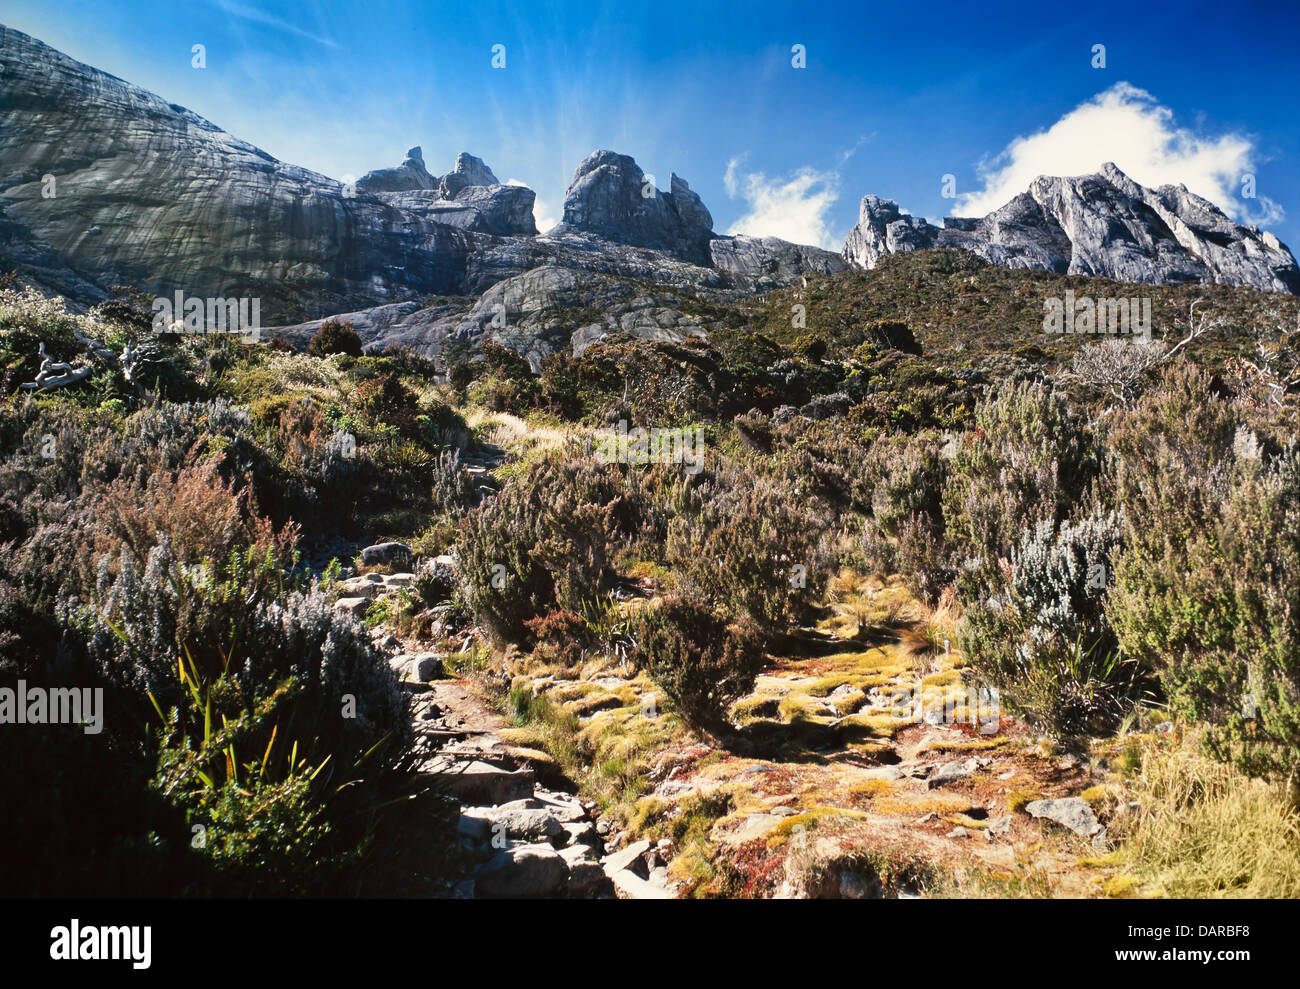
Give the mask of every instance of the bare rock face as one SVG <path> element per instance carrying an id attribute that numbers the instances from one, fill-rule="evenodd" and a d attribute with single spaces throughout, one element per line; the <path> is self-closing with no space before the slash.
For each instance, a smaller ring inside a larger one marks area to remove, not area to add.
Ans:
<path id="1" fill-rule="evenodd" d="M 702 265 L 711 263 L 708 245 L 713 236 L 711 215 L 698 196 L 690 190 L 687 183 L 674 174 L 670 179 L 670 192 L 665 192 L 653 185 L 632 157 L 600 149 L 590 155 L 580 164 L 566 193 L 562 223 L 552 233 L 587 232 L 616 243 L 662 250 L 682 259 Z"/>
<path id="2" fill-rule="evenodd" d="M 1135 182 L 1109 162 L 1096 174 L 1077 177 L 1038 177 L 1026 191 L 984 218 L 945 218 L 942 228 L 901 212 L 894 201 L 866 195 L 861 202 L 859 222 L 849 234 L 842 252 L 846 261 L 870 269 L 886 254 L 932 247 L 952 247 L 970 250 L 994 264 L 1093 276 L 1144 284 L 1197 281 L 1300 294 L 1300 271 L 1289 249 L 1270 233 L 1232 222 L 1217 206 L 1189 192 L 1185 186 L 1164 185 L 1153 191 Z"/>
<path id="3" fill-rule="evenodd" d="M 774 237 L 756 237 L 738 235 L 714 238 L 709 244 L 712 262 L 717 269 L 728 273 L 758 292 L 787 284 L 803 274 L 833 275 L 849 266 L 840 255 L 812 246 L 794 244 Z"/>
<path id="4" fill-rule="evenodd" d="M 483 187 L 497 186 L 501 184 L 489 167 L 481 159 L 462 151 L 457 157 L 451 172 L 441 177 L 438 182 L 439 188 L 445 198 L 455 198 L 463 188 L 472 186 Z"/>
<path id="5" fill-rule="evenodd" d="M 429 190 L 436 187 L 438 181 L 428 173 L 422 155 L 422 149 L 418 145 L 409 150 L 404 161 L 398 167 L 371 171 L 356 182 L 357 191 L 375 193 L 405 192 L 419 190 Z"/>
<path id="6" fill-rule="evenodd" d="M 280 161 L 195 114 L 110 75 L 77 62 L 20 32 L 0 27 L 0 206 L 5 222 L 6 253 L 30 280 L 93 302 L 94 290 L 76 285 L 71 273 L 101 290 L 111 284 L 132 284 L 154 293 L 259 297 L 264 320 L 291 313 L 344 311 L 436 293 L 464 292 L 468 257 L 504 233 L 532 233 L 532 192 L 522 187 L 474 184 L 494 178 L 480 161 L 464 155 L 443 184 L 428 174 L 417 148 L 399 167 L 370 175 L 355 190 L 325 176 Z M 442 198 L 454 186 L 457 199 Z"/>
<path id="7" fill-rule="evenodd" d="M 419 146 L 408 150 L 406 159 L 398 167 L 373 171 L 356 182 L 357 191 L 371 194 L 397 208 L 430 216 L 440 222 L 463 229 L 505 236 L 518 235 L 530 236 L 537 233 L 533 213 L 535 191 L 523 186 L 501 184 L 483 160 L 464 152 L 459 154 L 451 171 L 440 177 L 432 176 L 426 168 Z"/>

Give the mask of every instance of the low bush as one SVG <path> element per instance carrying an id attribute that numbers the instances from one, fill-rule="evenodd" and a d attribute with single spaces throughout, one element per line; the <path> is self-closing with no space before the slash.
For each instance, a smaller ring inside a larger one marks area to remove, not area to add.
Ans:
<path id="1" fill-rule="evenodd" d="M 523 635 L 527 621 L 559 608 L 580 613 L 585 602 L 597 596 L 612 577 L 609 553 L 611 546 L 627 540 L 637 529 L 637 512 L 625 490 L 617 465 L 602 465 L 569 449 L 552 453 L 536 461 L 528 473 L 510 478 L 497 496 L 468 514 L 461 522 L 461 570 L 469 608 L 497 637 L 517 642 Z"/>
<path id="2" fill-rule="evenodd" d="M 969 605 L 958 628 L 961 649 L 981 679 L 997 687 L 1004 698 L 1032 724 L 1059 736 L 1102 733 L 1115 728 L 1142 685 L 1134 664 L 1121 654 L 1103 609 L 1112 559 L 1122 535 L 1122 519 L 1116 515 L 1095 513 L 1055 525 L 1045 520 L 1026 532 L 1012 557 L 1006 589 L 996 596 Z"/>
<path id="3" fill-rule="evenodd" d="M 636 613 L 631 623 L 630 635 L 636 644 L 637 662 L 674 702 L 687 719 L 704 726 L 716 726 L 731 702 L 751 691 L 764 658 L 758 629 L 746 618 L 729 623 L 705 606 L 686 598 L 670 598 Z"/>
<path id="4" fill-rule="evenodd" d="M 359 358 L 363 352 L 361 338 L 352 324 L 330 319 L 322 323 L 308 344 L 307 353 L 313 356 L 324 357 L 333 354 L 341 354 Z"/>
<path id="5" fill-rule="evenodd" d="M 1215 753 L 1254 775 L 1282 777 L 1300 786 L 1300 590 L 1300 451 L 1293 443 L 1284 448 L 1243 428 L 1236 407 L 1213 392 L 1208 376 L 1176 370 L 1114 423 L 1111 439 L 1115 488 L 1129 521 L 1107 613 L 1127 654 L 1160 676 L 1171 704 L 1187 720 L 1208 724 L 1205 739 Z"/>

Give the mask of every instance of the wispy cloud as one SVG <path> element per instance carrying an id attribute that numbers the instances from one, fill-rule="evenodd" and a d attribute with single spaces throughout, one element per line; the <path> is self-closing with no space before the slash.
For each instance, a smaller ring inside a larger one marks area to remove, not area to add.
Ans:
<path id="1" fill-rule="evenodd" d="M 1240 196 L 1245 175 L 1254 173 L 1259 156 L 1252 137 L 1236 132 L 1212 137 L 1175 124 L 1173 111 L 1160 103 L 1150 93 L 1122 81 L 1070 111 L 1045 130 L 1012 140 L 1003 151 L 977 168 L 984 188 L 958 199 L 959 214 L 978 217 L 996 209 L 1027 188 L 1032 180 L 1041 175 L 1077 175 L 1095 172 L 1108 160 L 1142 185 L 1184 184 L 1193 192 L 1213 202 L 1238 221 L 1259 224 L 1276 223 L 1285 216 L 1280 204 L 1262 194 L 1252 199 Z"/>
<path id="2" fill-rule="evenodd" d="M 231 0 L 213 0 L 213 5 L 225 13 L 231 16 L 284 31 L 331 48 L 340 47 L 336 41 L 310 32 L 290 22 L 266 12 Z"/>
<path id="3" fill-rule="evenodd" d="M 829 226 L 829 212 L 839 197 L 839 173 L 834 171 L 822 171 L 806 166 L 784 177 L 770 178 L 761 172 L 739 173 L 747 154 L 730 159 L 723 177 L 724 185 L 730 198 L 744 198 L 748 209 L 729 229 L 729 233 L 776 237 L 796 243 L 816 245 L 836 251 L 840 246 Z"/>

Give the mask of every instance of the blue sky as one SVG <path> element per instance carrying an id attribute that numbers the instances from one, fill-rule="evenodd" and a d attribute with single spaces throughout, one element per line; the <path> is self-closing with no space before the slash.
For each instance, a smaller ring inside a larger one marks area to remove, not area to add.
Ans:
<path id="1" fill-rule="evenodd" d="M 839 248 L 866 192 L 893 198 L 906 210 L 930 217 L 981 214 L 1022 190 L 1035 173 L 1082 174 L 1110 159 L 1145 185 L 1181 180 L 1243 222 L 1257 222 L 1300 250 L 1300 9 L 1285 3 L 1086 4 L 1057 12 L 1050 3 L 688 3 L 672 4 L 325 2 L 6 0 L 0 21 L 193 110 L 280 158 L 340 179 L 399 162 L 409 145 L 421 145 L 431 172 L 445 172 L 461 149 L 483 157 L 502 180 L 517 179 L 538 190 L 540 222 L 559 220 L 564 189 L 580 159 L 599 146 L 630 154 L 666 188 L 670 171 L 685 177 L 710 208 L 718 231 L 756 232 Z M 191 67 L 193 44 L 206 46 L 206 69 Z M 506 68 L 492 68 L 492 46 L 505 45 Z M 806 69 L 791 66 L 795 44 L 806 46 Z M 1097 44 L 1105 45 L 1105 68 L 1092 67 Z M 1242 195 L 1245 174 L 1254 176 L 1255 197 Z M 957 197 L 943 197 L 946 175 Z"/>

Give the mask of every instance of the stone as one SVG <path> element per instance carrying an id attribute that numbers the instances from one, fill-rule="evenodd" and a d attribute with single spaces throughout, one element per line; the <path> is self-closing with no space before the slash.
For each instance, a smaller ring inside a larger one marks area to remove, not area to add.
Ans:
<path id="1" fill-rule="evenodd" d="M 390 541 L 365 547 L 361 552 L 362 563 L 368 566 L 392 565 L 409 561 L 412 557 L 412 551 L 409 545 L 400 542 Z"/>
<path id="2" fill-rule="evenodd" d="M 567 879 L 568 867 L 558 852 L 548 843 L 516 845 L 499 851 L 487 862 L 477 868 L 474 875 L 477 891 L 480 895 L 515 898 L 544 896 L 557 890 Z"/>
<path id="3" fill-rule="evenodd" d="M 675 898 L 673 893 L 663 887 L 650 882 L 625 869 L 607 874 L 618 896 L 627 899 L 670 899 Z"/>
<path id="4" fill-rule="evenodd" d="M 592 893 L 606 886 L 608 880 L 601 865 L 591 854 L 589 849 L 582 845 L 575 845 L 560 850 L 560 855 L 564 860 L 568 869 L 568 892 L 572 895 L 584 896 Z"/>
<path id="5" fill-rule="evenodd" d="M 539 806 L 546 809 L 562 823 L 569 824 L 585 821 L 587 814 L 581 803 L 576 800 L 538 791 L 533 795 Z"/>
<path id="6" fill-rule="evenodd" d="M 377 573 L 368 573 L 340 580 L 337 585 L 342 591 L 352 596 L 372 597 L 384 590 L 385 582 L 385 576 Z"/>
<path id="7" fill-rule="evenodd" d="M 535 773 L 527 767 L 516 770 L 507 769 L 477 760 L 459 763 L 440 757 L 427 764 L 423 771 L 434 785 L 445 786 L 451 795 L 465 803 L 485 805 L 497 805 L 529 795 L 535 784 Z"/>
<path id="8" fill-rule="evenodd" d="M 560 849 L 560 855 L 570 867 L 579 862 L 590 861 L 599 864 L 591 848 L 582 844 L 573 844 Z"/>
<path id="9" fill-rule="evenodd" d="M 603 864 L 607 874 L 611 874 L 628 868 L 635 862 L 643 857 L 651 848 L 651 843 L 647 840 L 640 840 L 629 845 L 625 848 L 606 857 Z"/>
<path id="10" fill-rule="evenodd" d="M 964 826 L 956 826 L 945 837 L 959 839 L 969 838 L 969 832 Z"/>
<path id="11" fill-rule="evenodd" d="M 393 652 L 401 648 L 401 642 L 391 633 L 383 632 L 373 640 L 376 647 L 385 652 Z"/>
<path id="12" fill-rule="evenodd" d="M 490 815 L 491 808 L 463 808 L 458 820 L 458 834 L 466 837 L 477 843 L 482 843 L 489 840 L 492 821 Z"/>
<path id="13" fill-rule="evenodd" d="M 1011 832 L 1012 819 L 1010 815 L 1006 815 L 991 822 L 987 828 L 986 833 L 991 836 L 1007 833 Z"/>
<path id="14" fill-rule="evenodd" d="M 568 838 L 567 845 L 571 846 L 580 845 L 595 849 L 601 841 L 595 825 L 590 820 L 571 823 L 564 823 L 562 826 Z"/>
<path id="15" fill-rule="evenodd" d="M 1084 837 L 1091 837 L 1103 829 L 1089 804 L 1080 797 L 1061 798 L 1031 801 L 1025 805 L 1025 811 L 1035 818 L 1050 820 L 1066 827 Z"/>
<path id="16" fill-rule="evenodd" d="M 335 611 L 359 618 L 364 616 L 369 606 L 369 599 L 362 597 L 345 597 L 337 600 L 334 605 Z"/>
<path id="17" fill-rule="evenodd" d="M 737 829 L 728 836 L 728 842 L 742 844 L 766 836 L 785 820 L 785 816 L 766 813 L 756 813 L 748 815 Z"/>
<path id="18" fill-rule="evenodd" d="M 511 805 L 495 808 L 488 813 L 494 836 L 501 833 L 502 825 L 506 837 L 512 841 L 551 842 L 565 834 L 563 827 L 548 811 L 540 809 L 529 809 Z"/>
<path id="19" fill-rule="evenodd" d="M 441 655 L 434 653 L 425 653 L 415 656 L 412 663 L 415 679 L 421 682 L 427 682 L 437 679 L 441 679 L 444 675 L 444 661 Z"/>
<path id="20" fill-rule="evenodd" d="M 928 789 L 933 789 L 969 778 L 973 769 L 968 769 L 964 763 L 958 762 L 951 762 L 940 765 L 927 779 Z"/>

